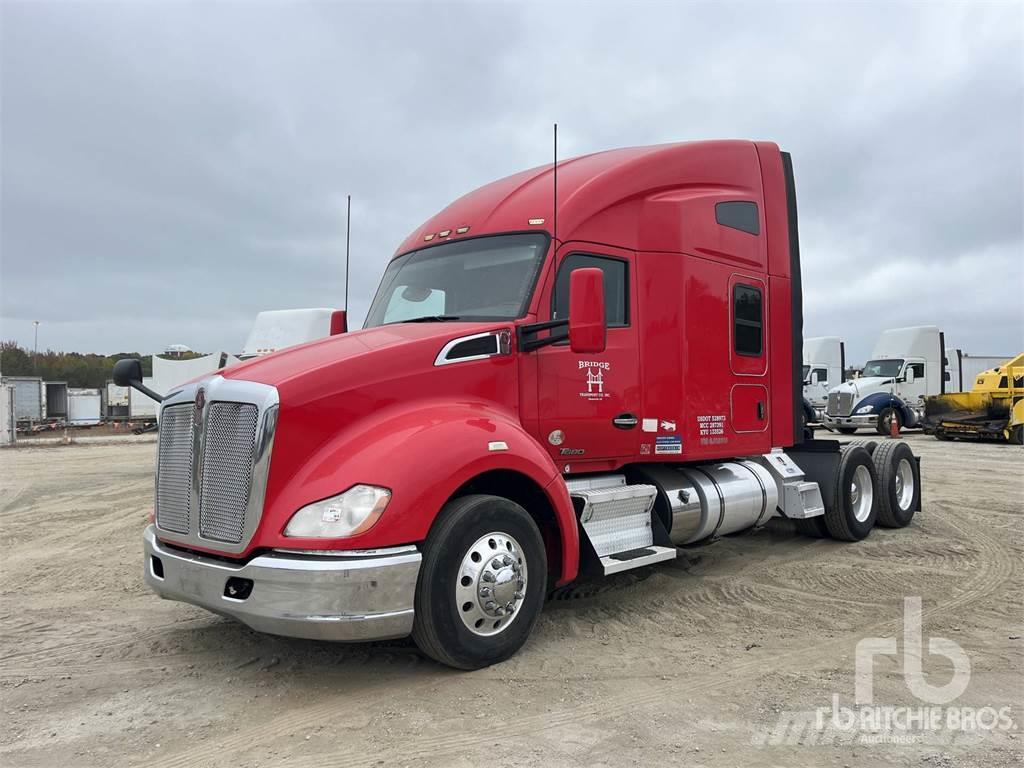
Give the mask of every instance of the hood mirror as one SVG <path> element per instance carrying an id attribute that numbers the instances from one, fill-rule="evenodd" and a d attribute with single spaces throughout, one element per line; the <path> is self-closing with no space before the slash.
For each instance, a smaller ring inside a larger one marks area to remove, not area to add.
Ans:
<path id="1" fill-rule="evenodd" d="M 419 303 L 424 301 L 431 296 L 433 292 L 430 288 L 414 286 L 407 286 L 402 291 L 401 296 L 404 300 L 415 303 Z"/>

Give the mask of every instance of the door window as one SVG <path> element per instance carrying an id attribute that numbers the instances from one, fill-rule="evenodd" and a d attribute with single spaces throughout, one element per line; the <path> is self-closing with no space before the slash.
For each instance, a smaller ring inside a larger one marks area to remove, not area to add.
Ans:
<path id="1" fill-rule="evenodd" d="M 627 263 L 620 259 L 575 253 L 565 257 L 559 269 L 553 300 L 552 319 L 567 319 L 569 312 L 570 274 L 575 268 L 594 267 L 601 269 L 604 274 L 604 287 L 606 324 L 609 328 L 629 326 L 629 320 Z M 566 329 L 561 329 L 562 336 L 567 333 Z"/>

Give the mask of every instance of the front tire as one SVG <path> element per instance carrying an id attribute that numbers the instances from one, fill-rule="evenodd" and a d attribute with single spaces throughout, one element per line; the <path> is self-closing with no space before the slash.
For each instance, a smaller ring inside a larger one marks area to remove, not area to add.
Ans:
<path id="1" fill-rule="evenodd" d="M 899 411 L 891 407 L 887 407 L 880 412 L 876 424 L 876 430 L 879 435 L 888 436 L 891 434 L 891 421 L 895 420 L 897 433 L 899 433 L 903 426 Z"/>
<path id="2" fill-rule="evenodd" d="M 544 541 L 534 521 L 522 507 L 508 499 L 486 495 L 469 495 L 446 503 L 426 539 L 414 603 L 415 614 L 412 637 L 422 652 L 445 665 L 466 670 L 478 669 L 508 659 L 524 645 L 540 614 L 547 582 L 547 566 Z"/>
<path id="3" fill-rule="evenodd" d="M 875 490 L 878 486 L 876 473 L 872 458 L 864 447 L 857 446 L 843 449 L 836 475 L 836 484 L 833 490 L 834 503 L 825 509 L 824 522 L 832 538 L 845 541 L 856 541 L 864 539 L 871 531 L 877 518 L 878 502 Z"/>

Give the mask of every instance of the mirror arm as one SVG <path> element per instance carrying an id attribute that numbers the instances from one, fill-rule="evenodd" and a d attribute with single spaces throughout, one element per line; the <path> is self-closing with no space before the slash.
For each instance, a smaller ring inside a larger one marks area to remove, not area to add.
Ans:
<path id="1" fill-rule="evenodd" d="M 568 328 L 569 319 L 560 319 L 541 322 L 519 326 L 517 330 L 518 347 L 526 353 L 567 339 L 564 337 L 549 335 L 543 338 L 538 338 L 537 334 L 542 331 L 565 327 Z"/>
<path id="2" fill-rule="evenodd" d="M 133 381 L 129 382 L 129 386 L 139 391 L 158 403 L 162 402 L 164 398 L 156 392 L 143 384 L 141 381 Z"/>

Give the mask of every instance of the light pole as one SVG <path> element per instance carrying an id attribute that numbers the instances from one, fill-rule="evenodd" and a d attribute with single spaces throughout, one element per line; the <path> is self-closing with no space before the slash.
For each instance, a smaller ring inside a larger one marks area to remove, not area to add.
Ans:
<path id="1" fill-rule="evenodd" d="M 34 343 L 33 366 L 33 374 L 37 376 L 38 360 L 38 328 L 41 321 L 35 320 L 34 323 Z"/>

